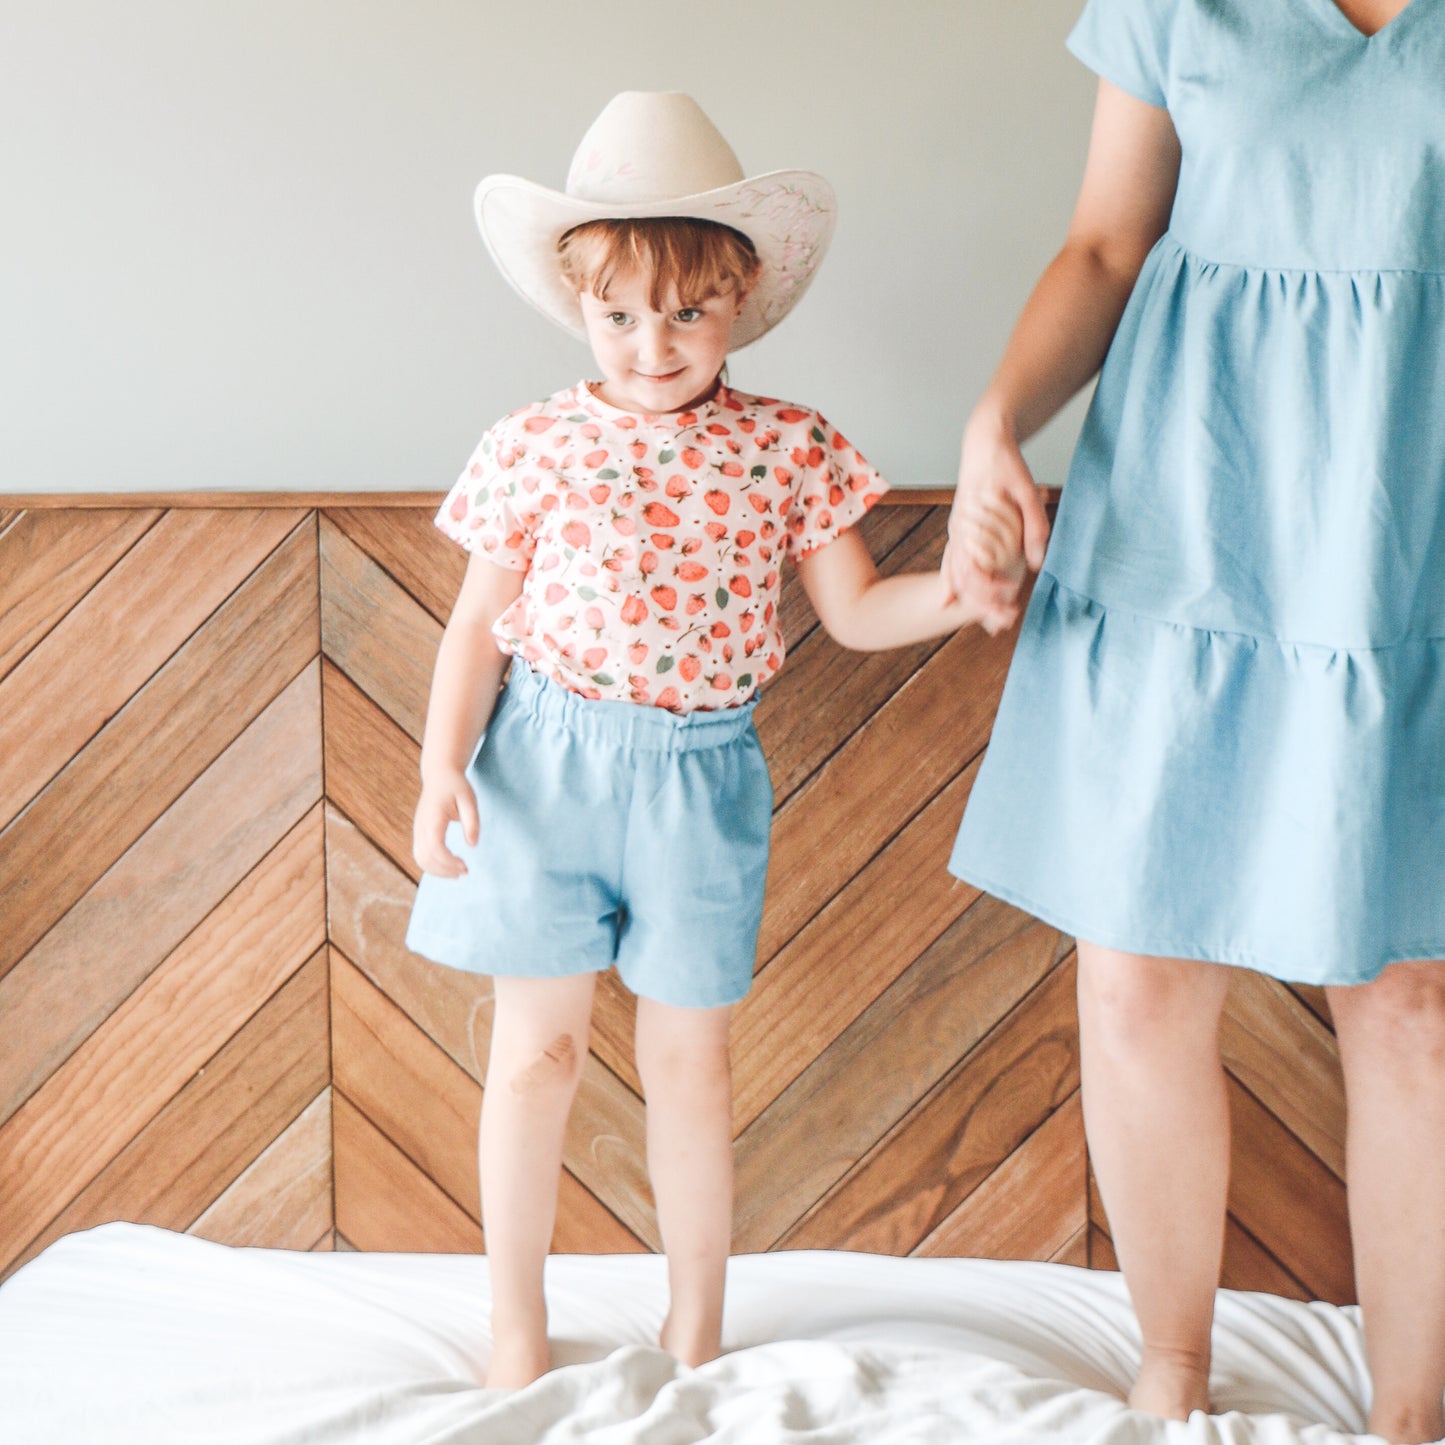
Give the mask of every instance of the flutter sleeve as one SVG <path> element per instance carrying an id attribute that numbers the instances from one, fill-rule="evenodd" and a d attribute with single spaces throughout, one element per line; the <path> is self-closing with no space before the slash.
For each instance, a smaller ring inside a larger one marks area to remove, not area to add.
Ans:
<path id="1" fill-rule="evenodd" d="M 482 438 L 467 465 L 451 489 L 434 519 L 440 530 L 469 551 L 480 553 L 493 563 L 516 570 L 528 569 L 535 549 L 538 518 L 538 485 L 525 442 L 518 438 L 514 429 L 504 422 L 490 429 Z M 525 484 L 529 477 L 533 483 L 530 491 Z"/>
<path id="2" fill-rule="evenodd" d="M 795 559 L 823 547 L 854 524 L 889 490 L 889 485 L 855 448 L 821 416 L 816 417 L 809 433 L 788 519 L 788 548 Z"/>
<path id="3" fill-rule="evenodd" d="M 1094 72 L 1135 97 L 1160 108 L 1168 108 L 1170 41 L 1177 0 L 1089 0 L 1066 42 L 1068 49 Z"/>

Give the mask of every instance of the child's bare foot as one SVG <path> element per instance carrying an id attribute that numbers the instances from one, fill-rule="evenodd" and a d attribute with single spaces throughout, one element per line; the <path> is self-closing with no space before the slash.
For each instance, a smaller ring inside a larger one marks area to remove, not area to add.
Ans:
<path id="1" fill-rule="evenodd" d="M 1151 1352 L 1146 1350 L 1138 1377 L 1129 1394 L 1128 1403 L 1131 1408 L 1167 1419 L 1186 1420 L 1193 1410 L 1209 1411 L 1208 1386 L 1209 1363 L 1182 1352 Z"/>
<path id="2" fill-rule="evenodd" d="M 551 1368 L 550 1350 L 546 1336 L 510 1335 L 495 1342 L 486 1379 L 486 1388 L 516 1389 L 532 1383 Z"/>
<path id="3" fill-rule="evenodd" d="M 662 1326 L 659 1342 L 662 1348 L 686 1365 L 695 1367 L 717 1357 L 721 1352 L 720 1327 L 716 1321 L 688 1323 L 669 1313 Z"/>

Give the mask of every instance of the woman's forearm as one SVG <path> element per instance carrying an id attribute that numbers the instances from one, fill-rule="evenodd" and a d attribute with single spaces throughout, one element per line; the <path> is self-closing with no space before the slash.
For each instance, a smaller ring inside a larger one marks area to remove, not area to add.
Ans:
<path id="1" fill-rule="evenodd" d="M 996 374 L 975 409 L 969 427 L 1002 429 L 1019 444 L 1036 432 L 1098 372 L 1132 290 L 1142 259 L 1132 255 L 1114 260 L 1088 243 L 1069 241 L 1041 276 L 1023 309 Z"/>

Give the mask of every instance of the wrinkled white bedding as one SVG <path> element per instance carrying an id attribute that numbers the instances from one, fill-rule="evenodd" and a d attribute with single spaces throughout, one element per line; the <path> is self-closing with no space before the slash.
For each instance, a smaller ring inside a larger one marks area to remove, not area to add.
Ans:
<path id="1" fill-rule="evenodd" d="M 642 1256 L 552 1258 L 546 1276 L 557 1369 L 528 1389 L 509 1394 L 479 1388 L 487 1348 L 485 1260 L 477 1257 L 293 1253 L 224 1247 L 150 1227 L 114 1224 L 61 1239 L 0 1287 L 0 1440 L 7 1445 L 341 1445 L 499 1445 L 581 1441 L 594 1445 L 801 1441 L 816 1444 L 1069 1442 L 1073 1445 L 1340 1445 L 1361 1428 L 1367 1386 L 1356 1311 L 1244 1293 L 1221 1293 L 1215 1331 L 1214 1415 L 1172 1425 L 1128 1411 L 1120 1400 L 1137 1356 L 1137 1330 L 1119 1276 L 1058 1265 L 804 1252 L 737 1257 L 730 1265 L 724 1357 L 689 1371 L 652 1346 L 665 1308 L 663 1260 Z"/>

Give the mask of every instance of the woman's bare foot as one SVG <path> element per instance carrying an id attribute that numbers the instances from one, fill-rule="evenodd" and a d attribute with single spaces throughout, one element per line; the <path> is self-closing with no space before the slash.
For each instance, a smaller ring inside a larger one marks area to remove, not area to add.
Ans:
<path id="1" fill-rule="evenodd" d="M 495 1341 L 486 1379 L 486 1388 L 516 1389 L 532 1383 L 551 1368 L 550 1349 L 545 1334 L 539 1337 L 528 1335 L 510 1334 Z"/>
<path id="2" fill-rule="evenodd" d="M 670 1312 L 662 1326 L 659 1341 L 661 1347 L 687 1366 L 695 1367 L 715 1358 L 721 1353 L 720 1326 L 715 1322 L 688 1324 L 675 1318 Z"/>
<path id="3" fill-rule="evenodd" d="M 1209 1362 L 1185 1353 L 1146 1350 L 1137 1379 L 1129 1394 L 1128 1403 L 1131 1408 L 1167 1419 L 1186 1420 L 1194 1409 L 1209 1412 L 1208 1386 Z"/>
<path id="4" fill-rule="evenodd" d="M 1439 1401 L 1416 1410 L 1405 1408 L 1393 1409 L 1378 1401 L 1371 1412 L 1368 1427 L 1370 1433 L 1381 1437 L 1393 1445 L 1425 1445 L 1445 1438 L 1445 1418 Z"/>

